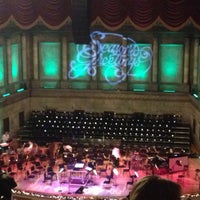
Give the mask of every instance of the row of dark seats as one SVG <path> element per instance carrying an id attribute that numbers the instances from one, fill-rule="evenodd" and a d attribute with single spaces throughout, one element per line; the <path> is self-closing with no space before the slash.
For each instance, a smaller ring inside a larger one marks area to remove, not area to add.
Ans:
<path id="1" fill-rule="evenodd" d="M 122 142 L 133 143 L 153 143 L 161 145 L 172 144 L 179 144 L 189 148 L 190 142 L 190 125 L 184 122 L 181 116 L 172 114 L 153 115 L 142 113 L 138 113 L 124 114 L 107 111 L 100 113 L 90 112 L 86 112 L 82 110 L 78 110 L 67 112 L 52 110 L 46 110 L 42 111 L 32 111 L 29 119 L 20 131 L 21 137 L 34 139 L 35 138 L 43 138 L 47 140 L 62 140 L 63 137 L 76 138 L 80 138 L 121 139 Z"/>

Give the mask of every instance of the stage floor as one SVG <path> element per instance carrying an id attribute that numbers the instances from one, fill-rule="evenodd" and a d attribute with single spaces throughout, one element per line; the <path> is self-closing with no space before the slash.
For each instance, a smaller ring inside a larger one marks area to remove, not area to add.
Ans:
<path id="1" fill-rule="evenodd" d="M 65 196 L 75 194 L 77 193 L 92 196 L 120 197 L 124 197 L 128 195 L 130 191 L 131 187 L 127 187 L 127 182 L 130 181 L 129 173 L 124 173 L 123 175 L 122 169 L 119 169 L 119 174 L 114 176 L 111 181 L 110 185 L 105 185 L 103 182 L 107 179 L 103 174 L 99 175 L 91 174 L 87 184 L 82 185 L 78 185 L 74 184 L 74 185 L 69 184 L 69 181 L 67 177 L 63 179 L 63 176 L 62 179 L 59 172 L 57 168 L 57 179 L 55 177 L 52 183 L 49 181 L 44 182 L 44 177 L 42 173 L 31 179 L 26 179 L 25 171 L 18 171 L 14 177 L 17 183 L 16 189 L 23 191 L 27 191 L 41 194 L 42 193 L 49 195 L 63 195 Z M 200 178 L 199 180 L 195 178 L 196 174 L 196 169 L 200 169 L 200 158 L 189 158 L 189 167 L 187 171 L 176 172 L 169 174 L 160 174 L 158 175 L 164 178 L 169 179 L 175 182 L 179 182 L 182 188 L 183 194 L 195 194 L 200 192 Z M 138 173 L 139 177 L 134 180 L 136 181 L 142 177 L 147 175 L 144 170 L 139 170 Z M 178 175 L 185 175 L 179 181 Z"/>

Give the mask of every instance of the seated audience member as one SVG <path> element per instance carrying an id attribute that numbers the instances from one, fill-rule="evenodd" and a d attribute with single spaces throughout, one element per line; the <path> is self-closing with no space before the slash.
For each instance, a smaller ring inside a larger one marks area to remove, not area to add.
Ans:
<path id="1" fill-rule="evenodd" d="M 0 199 L 5 200 L 11 200 L 12 192 L 11 190 L 17 186 L 17 184 L 14 179 L 15 178 L 11 177 L 5 172 L 0 169 Z"/>
<path id="2" fill-rule="evenodd" d="M 181 186 L 178 184 L 169 180 L 162 178 L 158 176 L 145 176 L 136 182 L 132 190 L 129 194 L 128 199 L 133 200 L 181 200 L 181 195 L 182 193 Z"/>

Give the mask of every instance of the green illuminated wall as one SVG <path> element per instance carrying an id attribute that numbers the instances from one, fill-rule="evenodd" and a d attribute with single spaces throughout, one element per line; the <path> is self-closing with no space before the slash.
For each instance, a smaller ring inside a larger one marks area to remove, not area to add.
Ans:
<path id="1" fill-rule="evenodd" d="M 181 84 L 182 82 L 183 64 L 183 50 L 184 52 L 183 44 L 161 44 L 159 48 L 159 79 L 160 83 L 165 83 L 163 84 L 170 83 Z"/>
<path id="2" fill-rule="evenodd" d="M 19 77 L 20 65 L 20 45 L 18 44 L 11 44 L 11 70 L 12 82 L 16 82 L 19 81 Z"/>
<path id="3" fill-rule="evenodd" d="M 135 57 L 128 67 L 128 88 L 129 90 L 140 91 L 144 91 L 147 89 L 148 85 L 149 82 L 150 84 L 151 78 L 151 72 L 152 62 L 151 64 L 152 59 L 152 55 L 149 54 L 149 55 L 146 60 L 146 58 L 144 56 L 145 53 L 150 53 L 150 51 L 148 50 L 152 49 L 152 45 L 150 44 L 136 44 L 138 47 L 138 53 L 135 53 Z M 132 60 L 133 55 L 131 55 L 128 51 L 128 60 L 129 58 Z M 135 44 L 130 44 L 131 45 L 129 45 L 132 49 Z"/>
<path id="4" fill-rule="evenodd" d="M 139 60 L 134 63 L 131 64 L 131 66 L 128 66 L 131 70 L 128 72 L 132 75 L 130 76 L 129 77 L 129 81 L 132 82 L 149 82 L 151 78 L 151 71 L 149 65 L 149 60 L 147 59 L 142 59 L 142 52 L 137 54 L 139 55 L 137 57 L 138 59 Z M 137 44 L 140 50 L 142 51 L 143 48 L 152 48 L 150 44 Z M 133 55 L 128 55 L 128 57 L 131 57 Z"/>
<path id="5" fill-rule="evenodd" d="M 68 43 L 68 48 L 69 56 L 68 54 L 69 60 L 69 69 L 68 73 L 70 81 L 70 87 L 74 89 L 87 89 L 89 86 L 89 82 L 87 81 L 91 80 L 91 76 L 89 76 L 88 70 L 90 65 L 91 55 L 90 45 L 82 44 Z"/>
<path id="6" fill-rule="evenodd" d="M 99 65 L 100 66 L 99 73 L 99 79 L 100 81 L 104 81 L 107 79 L 112 80 L 110 81 L 115 81 L 116 77 L 116 75 L 115 73 L 117 69 L 119 66 L 118 61 L 119 63 L 119 58 L 118 58 L 121 53 L 119 50 L 120 50 L 120 44 L 106 43 L 101 43 L 103 51 L 100 52 L 100 56 Z M 115 50 L 116 48 L 116 52 Z"/>
<path id="7" fill-rule="evenodd" d="M 96 76 L 97 78 L 98 89 L 110 89 L 108 90 L 118 89 L 120 83 L 126 82 L 128 80 L 130 83 L 129 87 L 133 90 L 133 85 L 137 87 L 135 83 L 139 83 L 141 88 L 147 88 L 143 85 L 150 82 L 151 78 L 151 64 L 152 57 L 150 44 L 140 44 L 136 46 L 140 48 L 131 47 L 132 51 L 128 53 L 123 51 L 122 44 L 116 43 L 101 43 L 96 51 L 96 55 L 97 63 L 95 67 L 96 73 L 92 75 L 87 72 L 91 64 L 91 51 L 89 45 L 80 45 L 72 43 L 69 43 L 69 68 L 68 77 L 73 85 L 71 84 L 73 88 L 84 89 L 84 84 L 87 85 L 85 81 L 90 80 L 92 76 Z M 126 66 L 127 64 L 124 58 L 130 59 L 129 65 L 131 66 Z M 145 59 L 145 57 L 149 52 L 150 53 Z M 133 51 L 136 49 L 137 53 Z M 131 58 L 135 56 L 132 60 Z M 133 56 L 132 54 L 136 54 Z M 92 53 L 95 54 L 95 52 Z"/>
<path id="8" fill-rule="evenodd" d="M 85 55 L 87 54 L 86 52 L 89 47 L 89 45 L 81 44 L 69 43 L 69 60 L 70 64 L 71 76 L 77 80 L 88 80 L 90 79 L 87 73 L 87 68 L 88 64 L 90 61 L 90 55 Z"/>
<path id="9" fill-rule="evenodd" d="M 0 86 L 4 86 L 4 47 L 2 46 L 0 46 Z"/>
<path id="10" fill-rule="evenodd" d="M 99 89 L 107 89 L 111 90 L 113 89 L 117 89 L 118 81 L 121 82 L 121 73 L 122 67 L 121 69 L 119 68 L 123 66 L 120 65 L 122 57 L 118 55 L 122 55 L 122 52 L 120 52 L 121 48 L 121 44 L 111 43 L 102 43 L 101 46 L 102 51 L 101 49 L 99 56 L 98 71 L 98 75 Z"/>
<path id="11" fill-rule="evenodd" d="M 61 44 L 58 42 L 41 42 L 40 44 L 39 51 L 40 69 L 40 79 L 43 80 L 58 80 L 60 79 L 61 69 Z"/>

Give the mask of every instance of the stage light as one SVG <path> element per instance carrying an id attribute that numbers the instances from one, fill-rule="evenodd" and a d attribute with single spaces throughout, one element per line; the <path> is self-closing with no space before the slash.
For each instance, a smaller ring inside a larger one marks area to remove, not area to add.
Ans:
<path id="1" fill-rule="evenodd" d="M 199 94 L 194 93 L 193 92 L 193 96 L 196 98 L 200 97 L 197 95 Z"/>
<path id="2" fill-rule="evenodd" d="M 9 92 L 7 93 L 2 94 L 2 97 L 7 97 L 11 95 Z"/>
<path id="3" fill-rule="evenodd" d="M 137 88 L 133 89 L 134 92 L 145 92 L 145 89 L 135 89 Z"/>
<path id="4" fill-rule="evenodd" d="M 163 92 L 168 93 L 175 93 L 177 91 L 173 90 L 163 90 Z"/>
<path id="5" fill-rule="evenodd" d="M 24 91 L 26 89 L 22 88 L 21 88 L 17 89 L 17 91 L 18 93 Z"/>

